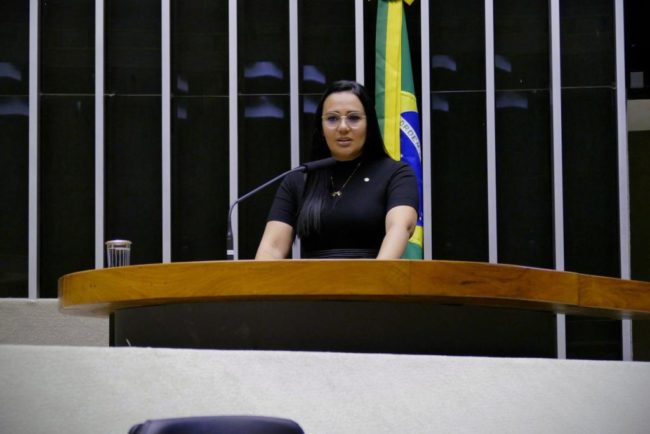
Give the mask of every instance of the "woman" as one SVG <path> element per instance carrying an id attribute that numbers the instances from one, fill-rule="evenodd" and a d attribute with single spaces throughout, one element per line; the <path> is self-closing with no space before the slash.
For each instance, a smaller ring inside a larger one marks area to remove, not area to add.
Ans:
<path id="1" fill-rule="evenodd" d="M 316 170 L 307 175 L 297 172 L 290 174 L 279 187 L 255 259 L 282 259 L 288 256 L 295 235 L 301 238 L 302 258 L 362 258 L 397 259 L 401 257 L 417 223 L 418 189 L 414 174 L 408 165 L 391 159 L 385 149 L 374 107 L 364 87 L 353 81 L 337 81 L 325 92 L 317 109 L 315 126 L 312 141 L 312 160 L 333 156 L 337 163 L 331 168 Z"/>

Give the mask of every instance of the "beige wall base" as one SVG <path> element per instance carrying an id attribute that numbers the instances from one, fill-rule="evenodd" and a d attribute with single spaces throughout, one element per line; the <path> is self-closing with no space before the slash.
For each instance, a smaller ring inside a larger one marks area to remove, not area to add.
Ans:
<path id="1" fill-rule="evenodd" d="M 58 299 L 0 299 L 0 344 L 60 345 L 97 346 L 109 346 L 109 320 L 105 317 L 83 317 L 64 314 L 59 312 Z"/>
<path id="2" fill-rule="evenodd" d="M 650 426 L 650 362 L 614 362 L 362 354 L 152 349 L 146 348 L 101 348 L 0 345 L 0 432 L 16 434 L 127 433 L 130 426 L 151 418 L 206 415 L 265 415 L 295 419 L 309 434 L 482 433 L 647 433 Z"/>

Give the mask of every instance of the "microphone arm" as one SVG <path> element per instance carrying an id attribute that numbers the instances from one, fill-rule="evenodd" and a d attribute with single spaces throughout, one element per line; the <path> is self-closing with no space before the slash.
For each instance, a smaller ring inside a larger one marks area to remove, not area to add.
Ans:
<path id="1" fill-rule="evenodd" d="M 306 163 L 284 172 L 250 191 L 233 202 L 229 209 L 227 220 L 226 251 L 226 256 L 227 260 L 234 260 L 234 245 L 232 227 L 232 212 L 237 204 L 259 192 L 293 172 L 307 172 L 318 169 L 331 166 L 337 161 L 330 157 L 331 158 L 327 158 Z"/>

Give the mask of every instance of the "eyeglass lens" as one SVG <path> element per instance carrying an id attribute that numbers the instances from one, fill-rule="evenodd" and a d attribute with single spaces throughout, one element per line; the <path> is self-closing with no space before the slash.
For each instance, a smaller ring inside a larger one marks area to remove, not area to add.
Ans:
<path id="1" fill-rule="evenodd" d="M 331 114 L 323 115 L 323 119 L 328 127 L 336 127 L 340 125 L 342 119 L 345 119 L 346 124 L 352 128 L 357 127 L 361 122 L 364 116 L 358 113 L 351 113 L 347 115 Z"/>

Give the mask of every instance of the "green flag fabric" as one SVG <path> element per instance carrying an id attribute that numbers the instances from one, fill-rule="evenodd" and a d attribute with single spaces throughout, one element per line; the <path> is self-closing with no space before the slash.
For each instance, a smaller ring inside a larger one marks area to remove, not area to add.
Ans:
<path id="1" fill-rule="evenodd" d="M 376 35 L 376 71 L 375 104 L 386 148 L 393 159 L 405 161 L 411 166 L 417 177 L 420 200 L 416 230 L 409 242 L 403 257 L 411 259 L 423 259 L 422 166 L 419 114 L 415 94 L 407 30 L 402 0 L 378 0 Z M 403 0 L 409 5 L 414 1 Z"/>

